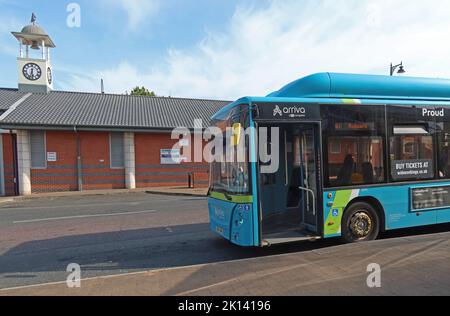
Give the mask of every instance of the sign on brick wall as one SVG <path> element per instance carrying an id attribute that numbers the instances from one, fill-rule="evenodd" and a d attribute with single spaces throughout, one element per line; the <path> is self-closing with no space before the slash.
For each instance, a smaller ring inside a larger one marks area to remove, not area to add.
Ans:
<path id="1" fill-rule="evenodd" d="M 181 164 L 182 157 L 181 156 L 181 150 L 177 149 L 161 149 L 160 159 L 160 163 L 163 165 L 177 164 Z"/>
<path id="2" fill-rule="evenodd" d="M 55 152 L 47 152 L 47 161 L 50 162 L 57 162 L 57 153 Z"/>

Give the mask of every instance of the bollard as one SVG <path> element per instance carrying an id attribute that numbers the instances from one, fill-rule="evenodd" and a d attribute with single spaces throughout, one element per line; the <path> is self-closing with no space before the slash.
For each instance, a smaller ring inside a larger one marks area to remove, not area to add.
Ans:
<path id="1" fill-rule="evenodd" d="M 195 180 L 194 173 L 188 173 L 188 188 L 195 188 Z"/>

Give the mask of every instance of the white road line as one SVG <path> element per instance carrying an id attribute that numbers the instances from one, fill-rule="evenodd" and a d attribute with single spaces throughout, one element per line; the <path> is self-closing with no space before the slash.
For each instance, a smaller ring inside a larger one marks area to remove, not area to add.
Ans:
<path id="1" fill-rule="evenodd" d="M 103 203 L 81 204 L 61 205 L 39 206 L 20 206 L 8 205 L 3 206 L 3 204 L 7 204 L 13 202 L 17 204 L 21 203 L 21 205 L 25 202 L 31 201 L 33 200 L 13 200 L 6 202 L 0 204 L 0 212 L 15 211 L 24 211 L 31 210 L 48 209 L 81 208 L 85 207 L 108 206 L 121 206 L 119 205 L 128 206 L 137 206 L 141 204 L 147 204 L 151 202 L 170 202 L 174 200 L 165 199 L 163 200 L 157 200 L 155 201 L 151 200 L 133 201 L 110 203 Z"/>
<path id="2" fill-rule="evenodd" d="M 18 221 L 14 221 L 13 224 L 32 223 L 38 222 L 53 221 L 63 220 L 88 218 L 101 217 L 121 216 L 132 215 L 151 213 L 155 213 L 158 211 L 154 210 L 147 210 L 145 211 L 130 212 L 116 213 L 101 214 L 85 215 L 74 216 L 60 217 L 48 218 L 38 219 L 28 220 Z"/>
<path id="3" fill-rule="evenodd" d="M 53 209 L 76 208 L 90 207 L 103 206 L 117 206 L 121 205 L 126 206 L 136 206 L 140 204 L 148 203 L 148 201 L 143 201 L 141 202 L 127 202 L 107 203 L 103 203 L 81 204 L 62 205 L 40 206 L 34 206 L 26 207 L 28 206 L 14 207 L 9 206 L 1 207 L 0 208 L 0 212 L 5 211 L 3 212 L 10 211 L 21 211 L 45 209 Z M 24 201 L 20 201 L 18 202 L 22 202 Z"/>

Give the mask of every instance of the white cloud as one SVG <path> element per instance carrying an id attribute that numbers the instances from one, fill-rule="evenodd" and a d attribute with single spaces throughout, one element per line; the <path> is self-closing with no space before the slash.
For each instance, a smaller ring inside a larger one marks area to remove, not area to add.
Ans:
<path id="1" fill-rule="evenodd" d="M 74 75 L 73 81 L 65 84 L 64 88 L 92 90 L 92 82 L 96 88 L 100 77 L 104 77 L 108 91 L 121 93 L 137 85 L 144 85 L 162 95 L 234 99 L 246 95 L 265 95 L 291 81 L 308 74 L 324 71 L 388 74 L 390 62 L 404 62 L 409 76 L 450 77 L 450 43 L 447 39 L 450 33 L 450 2 L 446 0 L 381 0 L 371 1 L 351 0 L 341 1 L 323 0 L 287 1 L 274 1 L 266 8 L 255 10 L 239 6 L 224 33 L 209 34 L 191 50 L 173 49 L 168 51 L 163 64 L 159 63 L 146 68 L 125 60 L 117 66 L 106 70 L 99 70 L 89 77 Z"/>
<path id="2" fill-rule="evenodd" d="M 148 19 L 156 15 L 159 9 L 160 4 L 159 0 L 108 0 L 103 2 L 108 5 L 112 5 L 118 7 L 126 12 L 128 19 L 128 26 L 130 30 L 135 30 L 141 25 Z"/>
<path id="3" fill-rule="evenodd" d="M 90 72 L 81 71 L 75 67 L 62 67 L 58 65 L 55 69 L 57 72 L 61 72 L 67 74 L 67 79 L 63 81 L 58 81 L 58 86 L 63 90 L 89 91 L 92 92 L 100 92 L 100 80 L 104 79 L 107 92 L 124 93 L 140 83 L 144 82 L 148 79 L 139 73 L 136 68 L 125 62 L 121 63 L 115 68 L 107 70 L 101 70 Z M 88 75 L 85 73 L 91 73 Z"/>
<path id="4" fill-rule="evenodd" d="M 0 16 L 0 54 L 4 54 L 10 56 L 17 56 L 19 51 L 18 47 L 18 43 L 14 46 L 14 40 L 11 34 L 11 31 L 20 31 L 22 26 L 24 26 L 22 21 L 22 23 L 15 18 L 10 16 Z"/>

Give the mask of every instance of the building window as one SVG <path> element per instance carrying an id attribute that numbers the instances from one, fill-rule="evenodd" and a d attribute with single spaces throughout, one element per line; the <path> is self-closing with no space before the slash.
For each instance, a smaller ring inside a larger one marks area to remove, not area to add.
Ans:
<path id="1" fill-rule="evenodd" d="M 341 143 L 337 141 L 330 141 L 330 153 L 333 154 L 340 154 L 341 152 Z"/>
<path id="2" fill-rule="evenodd" d="M 111 133 L 110 136 L 110 160 L 111 168 L 124 168 L 125 165 L 124 160 L 124 134 L 122 133 Z"/>
<path id="3" fill-rule="evenodd" d="M 414 140 L 410 141 L 405 141 L 403 145 L 403 154 L 406 155 L 415 155 L 416 151 L 417 153 L 417 147 L 415 142 L 414 144 Z M 413 139 L 415 138 L 411 138 L 409 139 Z"/>
<path id="4" fill-rule="evenodd" d="M 31 131 L 30 134 L 31 159 L 31 167 L 34 169 L 44 169 L 47 167 L 46 160 L 46 153 L 45 132 L 43 131 Z"/>

